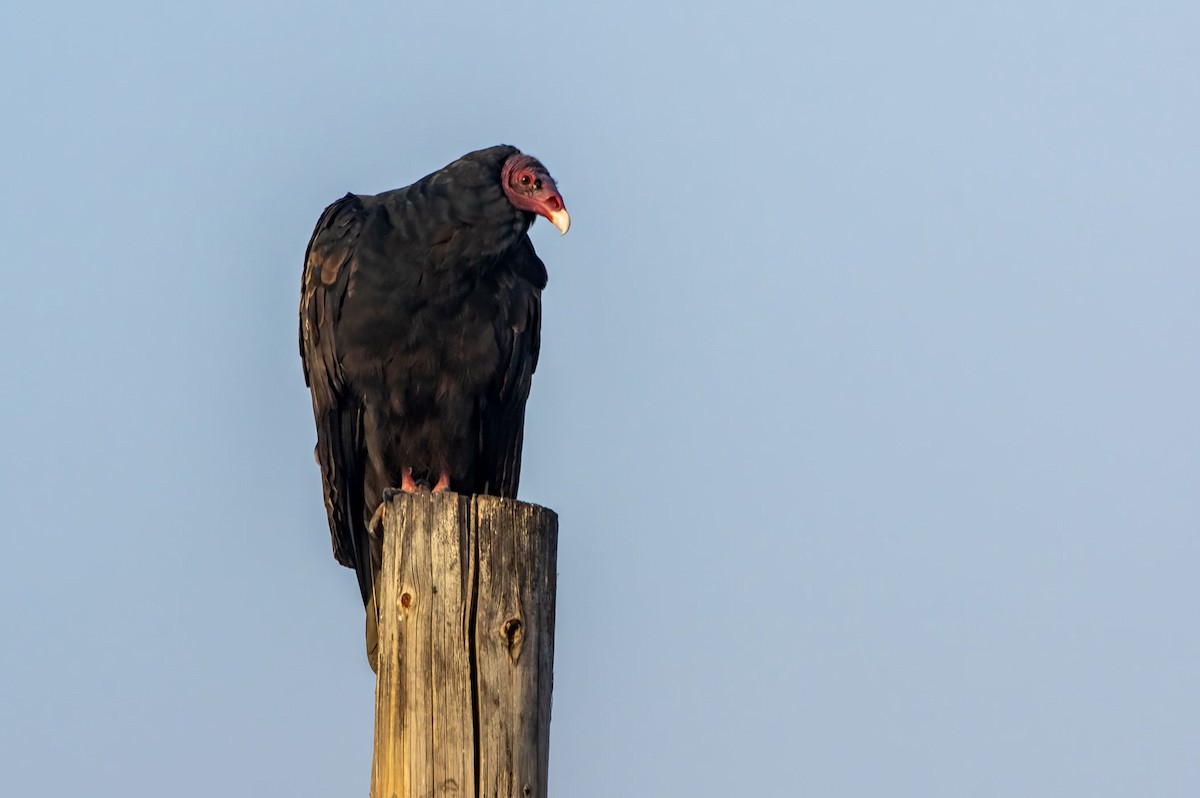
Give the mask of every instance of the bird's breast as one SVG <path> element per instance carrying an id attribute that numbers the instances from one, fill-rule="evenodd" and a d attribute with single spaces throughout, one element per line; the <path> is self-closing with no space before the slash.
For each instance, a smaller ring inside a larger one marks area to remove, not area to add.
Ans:
<path id="1" fill-rule="evenodd" d="M 496 325 L 502 314 L 496 293 L 478 280 L 455 279 L 449 275 L 400 270 L 387 276 L 359 269 L 343 310 L 343 321 L 339 336 L 339 354 L 348 379 L 360 388 L 360 395 L 384 397 L 406 413 L 431 412 L 444 402 L 473 401 L 484 393 L 501 367 Z"/>

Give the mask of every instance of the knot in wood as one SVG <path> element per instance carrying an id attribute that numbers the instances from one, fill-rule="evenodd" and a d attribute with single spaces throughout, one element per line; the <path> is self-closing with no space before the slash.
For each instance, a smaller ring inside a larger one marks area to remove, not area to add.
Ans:
<path id="1" fill-rule="evenodd" d="M 503 632 L 510 645 L 515 641 L 520 639 L 522 628 L 522 624 L 519 618 L 510 618 L 504 625 Z"/>
<path id="2" fill-rule="evenodd" d="M 523 638 L 523 625 L 521 619 L 513 617 L 509 619 L 504 623 L 502 631 L 506 641 L 509 655 L 511 661 L 515 662 L 518 658 Z"/>
<path id="3" fill-rule="evenodd" d="M 400 602 L 402 607 L 406 608 L 410 607 L 412 601 L 412 597 L 410 593 L 404 592 L 400 598 Z"/>

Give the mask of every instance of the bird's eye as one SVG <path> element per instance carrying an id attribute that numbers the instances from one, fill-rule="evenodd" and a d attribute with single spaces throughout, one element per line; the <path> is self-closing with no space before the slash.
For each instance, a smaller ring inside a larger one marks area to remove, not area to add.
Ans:
<path id="1" fill-rule="evenodd" d="M 531 181 L 530 175 L 526 174 L 521 176 L 520 181 L 521 185 L 529 185 Z"/>

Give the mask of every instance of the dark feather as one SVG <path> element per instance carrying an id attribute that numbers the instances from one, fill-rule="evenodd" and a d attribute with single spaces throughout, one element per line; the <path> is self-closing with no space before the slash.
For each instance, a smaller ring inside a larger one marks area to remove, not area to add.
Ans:
<path id="1" fill-rule="evenodd" d="M 364 602 L 368 601 L 378 559 L 378 544 L 369 539 L 368 525 L 387 488 L 399 487 L 404 466 L 432 484 L 442 470 L 450 474 L 452 491 L 515 497 L 519 483 L 525 407 L 540 346 L 540 302 L 547 274 L 526 233 L 534 215 L 512 206 L 500 183 L 503 162 L 520 151 L 503 145 L 472 153 L 407 187 L 374 196 L 348 195 L 328 207 L 319 219 L 307 251 L 300 309 L 300 347 L 317 427 L 316 458 L 320 466 L 335 558 L 357 571 Z"/>

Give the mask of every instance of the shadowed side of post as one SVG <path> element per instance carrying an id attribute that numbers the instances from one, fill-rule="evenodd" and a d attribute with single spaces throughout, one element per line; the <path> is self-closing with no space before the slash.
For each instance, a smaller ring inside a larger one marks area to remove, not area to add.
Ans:
<path id="1" fill-rule="evenodd" d="M 552 679 L 557 539 L 557 518 L 552 510 L 496 497 L 422 493 L 396 495 L 385 512 L 382 568 L 376 587 L 379 638 L 372 798 L 425 798 L 433 796 L 546 796 Z"/>

